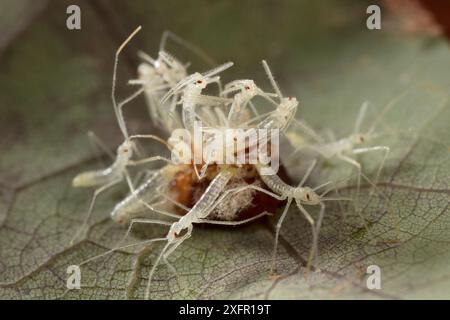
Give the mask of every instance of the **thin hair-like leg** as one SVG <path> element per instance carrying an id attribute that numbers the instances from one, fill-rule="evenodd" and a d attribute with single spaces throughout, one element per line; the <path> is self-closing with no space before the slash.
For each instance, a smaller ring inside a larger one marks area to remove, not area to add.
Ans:
<path id="1" fill-rule="evenodd" d="M 142 267 L 144 258 L 149 254 L 152 248 L 151 246 L 147 246 L 143 248 L 137 253 L 137 255 L 135 260 L 133 263 L 133 270 L 126 287 L 125 298 L 126 299 L 128 300 L 132 298 L 132 293 L 133 295 L 134 288 L 139 279 L 138 275 L 140 274 L 140 271 Z"/>
<path id="2" fill-rule="evenodd" d="M 360 154 L 369 152 L 374 151 L 380 151 L 384 152 L 383 157 L 377 169 L 375 178 L 373 182 L 374 185 L 376 186 L 377 183 L 386 159 L 390 151 L 390 148 L 386 146 L 373 146 L 375 147 L 353 149 L 353 153 L 356 154 Z"/>
<path id="3" fill-rule="evenodd" d="M 346 213 L 343 206 L 340 201 L 338 201 L 338 205 L 341 213 L 341 217 L 344 222 L 345 222 L 346 217 Z M 338 197 L 339 197 L 340 199 L 341 195 L 338 188 L 337 188 L 334 190 L 337 196 Z M 339 231 L 341 231 L 341 228 L 339 228 Z"/>
<path id="4" fill-rule="evenodd" d="M 283 96 L 279 87 L 275 80 L 275 79 L 266 61 L 264 60 L 262 60 L 263 67 L 268 77 L 271 84 L 279 98 L 281 99 Z"/>
<path id="5" fill-rule="evenodd" d="M 360 185 L 361 177 L 362 177 L 367 181 L 368 179 L 369 183 L 374 184 L 362 173 L 361 169 L 361 165 L 358 162 L 351 158 L 341 154 L 337 154 L 338 158 L 352 165 L 357 168 L 358 173 L 357 174 L 357 192 L 356 201 L 354 201 L 354 207 L 356 212 L 362 221 L 365 229 L 372 238 L 374 238 L 374 237 L 367 223 L 366 219 L 363 215 L 361 211 L 359 200 L 360 192 Z"/>
<path id="6" fill-rule="evenodd" d="M 134 246 L 145 245 L 155 242 L 161 241 L 165 241 L 168 239 L 164 238 L 155 238 L 153 239 L 147 240 L 131 244 L 120 247 L 114 249 L 114 251 L 120 250 L 132 247 Z M 80 266 L 85 264 L 93 260 L 101 257 L 106 255 L 107 254 L 111 253 L 111 250 L 107 252 L 97 256 L 91 258 L 82 262 L 83 263 L 77 264 Z M 73 290 L 68 288 L 67 288 L 62 295 L 62 297 L 66 297 L 64 296 L 69 292 Z"/>
<path id="7" fill-rule="evenodd" d="M 337 158 L 341 160 L 350 164 L 356 168 L 358 172 L 357 177 L 357 197 L 356 195 L 357 201 L 356 200 L 355 203 L 356 209 L 359 210 L 359 202 L 360 186 L 362 170 L 361 169 L 361 164 L 357 161 L 352 158 L 347 156 L 340 153 L 338 155 L 337 153 Z"/>
<path id="8" fill-rule="evenodd" d="M 150 64 L 154 66 L 156 65 L 156 60 L 146 53 L 142 51 L 138 51 L 138 57 Z"/>
<path id="9" fill-rule="evenodd" d="M 203 219 L 199 221 L 199 223 L 212 224 L 218 225 L 222 225 L 235 226 L 245 224 L 258 219 L 264 216 L 268 215 L 272 215 L 273 214 L 265 211 L 253 217 L 246 219 L 238 221 L 231 221 L 213 220 L 209 220 Z"/>
<path id="10" fill-rule="evenodd" d="M 172 160 L 162 156 L 153 156 L 142 159 L 136 160 L 130 160 L 128 163 L 129 166 L 136 166 L 152 162 L 157 161 L 163 161 L 168 163 L 169 164 L 175 165 L 176 163 L 172 161 Z"/>
<path id="11" fill-rule="evenodd" d="M 298 187 L 300 187 L 304 185 L 304 184 L 311 174 L 316 164 L 317 164 L 317 160 L 314 160 L 308 168 L 302 179 L 298 185 Z"/>
<path id="12" fill-rule="evenodd" d="M 372 123 L 369 129 L 366 134 L 371 135 L 375 130 L 378 124 L 382 119 L 386 113 L 394 107 L 396 103 L 411 91 L 419 89 L 418 88 L 418 86 L 414 86 L 412 87 L 408 87 L 404 89 L 401 93 L 395 96 L 390 100 L 387 103 L 384 107 L 378 114 L 374 121 Z"/>
<path id="13" fill-rule="evenodd" d="M 236 193 L 241 192 L 248 189 L 253 189 L 257 191 L 262 192 L 276 199 L 281 201 L 286 199 L 286 197 L 281 196 L 258 186 L 252 185 L 245 185 L 247 186 L 238 187 L 226 190 L 221 196 L 211 210 L 212 211 L 218 203 L 220 203 L 225 197 L 231 193 Z M 276 253 L 278 245 L 279 233 L 281 226 L 290 206 L 292 199 L 288 199 L 288 202 L 280 218 L 277 223 L 276 230 L 275 240 L 272 259 L 271 272 L 274 272 L 275 268 L 275 263 Z M 246 220 L 235 222 L 229 221 L 220 222 L 212 221 L 208 222 L 207 220 L 201 222 L 208 223 L 228 225 L 236 225 L 249 222 L 267 214 L 268 213 L 264 212 L 254 217 Z"/>
<path id="14" fill-rule="evenodd" d="M 283 201 L 281 200 L 286 200 L 286 196 L 281 196 L 268 190 L 258 186 L 254 185 L 247 185 L 243 186 L 229 189 L 224 191 L 221 196 L 210 211 L 215 208 L 219 202 L 223 200 L 228 194 L 241 192 L 248 189 L 253 189 L 260 192 L 264 193 L 278 200 Z"/>
<path id="15" fill-rule="evenodd" d="M 372 197 L 374 192 L 381 196 L 387 205 L 389 200 L 385 194 L 380 190 L 377 185 L 380 174 L 390 150 L 390 148 L 386 146 L 375 146 L 373 147 L 365 148 L 361 148 L 353 150 L 354 154 L 360 154 L 369 152 L 374 151 L 379 151 L 384 152 L 382 160 L 381 160 L 376 173 L 375 179 L 373 182 L 367 177 L 364 174 L 363 177 L 369 184 L 372 188 L 369 194 L 369 202 Z M 400 232 L 398 228 L 398 224 L 397 223 L 396 228 L 397 235 Z M 398 221 L 399 217 L 397 214 L 395 217 Z"/>
<path id="16" fill-rule="evenodd" d="M 228 62 L 219 66 L 202 73 L 202 74 L 205 78 L 209 78 L 218 74 L 233 66 L 234 63 L 232 62 Z"/>
<path id="17" fill-rule="evenodd" d="M 163 248 L 160 253 L 151 270 L 149 274 L 149 276 L 146 289 L 145 292 L 144 298 L 147 300 L 149 299 L 150 295 L 151 284 L 153 276 L 154 273 L 160 261 L 172 243 L 167 243 Z"/>
<path id="18" fill-rule="evenodd" d="M 161 210 L 154 207 L 147 202 L 143 200 L 138 198 L 138 201 L 142 204 L 148 209 L 153 212 L 166 216 L 178 219 L 181 217 L 179 215 L 171 213 L 167 211 Z"/>
<path id="19" fill-rule="evenodd" d="M 303 132 L 311 138 L 317 143 L 321 144 L 325 143 L 325 139 L 311 127 L 304 121 L 303 120 L 299 120 L 295 118 L 293 118 L 293 123 L 297 125 L 300 129 Z"/>
<path id="20" fill-rule="evenodd" d="M 136 98 L 145 91 L 145 88 L 142 87 L 137 90 L 129 96 L 120 102 L 117 106 L 118 109 L 120 114 L 122 117 L 123 120 L 123 107 L 130 102 Z M 126 131 L 126 126 L 124 120 L 123 121 L 123 125 L 125 128 Z M 126 136 L 127 138 L 127 135 Z"/>
<path id="21" fill-rule="evenodd" d="M 251 101 L 247 102 L 249 103 L 250 108 L 256 117 L 259 116 L 259 113 L 256 108 L 253 102 Z"/>
<path id="22" fill-rule="evenodd" d="M 191 209 L 188 207 L 178 202 L 174 199 L 168 195 L 163 192 L 158 192 L 158 193 L 164 200 L 168 201 L 176 206 L 181 209 L 187 212 Z"/>
<path id="23" fill-rule="evenodd" d="M 169 262 L 168 258 L 183 242 L 189 238 L 190 238 L 192 231 L 192 225 L 191 228 L 188 228 L 188 232 L 181 238 L 180 237 L 180 241 L 176 242 L 173 246 L 169 248 L 165 254 L 164 254 L 162 259 L 167 266 L 170 271 L 176 276 L 178 283 L 180 279 L 175 267 Z"/>
<path id="24" fill-rule="evenodd" d="M 316 260 L 318 256 L 318 239 L 320 230 L 324 216 L 325 210 L 325 206 L 322 202 L 318 205 L 320 206 L 319 216 L 316 223 L 316 235 L 315 244 L 316 252 L 314 253 Z M 314 259 L 314 257 L 311 258 Z M 306 269 L 309 270 L 309 268 Z"/>

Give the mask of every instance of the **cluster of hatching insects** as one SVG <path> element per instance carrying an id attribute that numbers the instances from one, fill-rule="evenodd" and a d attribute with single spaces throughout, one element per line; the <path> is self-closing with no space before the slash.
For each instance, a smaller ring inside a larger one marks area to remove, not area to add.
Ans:
<path id="1" fill-rule="evenodd" d="M 111 218 L 117 223 L 128 225 L 128 230 L 122 241 L 130 234 L 133 224 L 156 224 L 169 227 L 168 235 L 125 246 L 121 241 L 114 249 L 84 261 L 83 264 L 123 248 L 157 242 L 166 242 L 151 269 L 144 297 L 149 299 L 153 274 L 162 260 L 172 272 L 176 272 L 168 258 L 181 244 L 191 236 L 194 224 L 210 224 L 234 226 L 243 224 L 274 213 L 278 206 L 285 206 L 277 223 L 273 252 L 272 273 L 274 269 L 280 228 L 293 201 L 312 229 L 312 242 L 306 270 L 310 268 L 317 253 L 319 231 L 325 211 L 324 201 L 337 200 L 353 200 L 349 198 L 326 196 L 333 188 L 334 181 L 327 182 L 313 188 L 304 185 L 314 168 L 316 160 L 312 161 L 298 185 L 293 187 L 282 173 L 269 175 L 260 173 L 267 166 L 263 164 L 221 164 L 205 162 L 201 164 L 181 164 L 162 156 L 140 157 L 137 141 L 141 139 L 151 139 L 163 144 L 171 150 L 179 142 L 148 134 L 129 135 L 123 115 L 123 106 L 139 95 L 144 94 L 153 124 L 169 134 L 180 127 L 191 131 L 196 120 L 218 129 L 231 128 L 246 129 L 250 128 L 279 130 L 281 137 L 289 138 L 288 130 L 293 124 L 300 128 L 309 142 L 306 147 L 325 159 L 337 158 L 357 168 L 357 184 L 358 192 L 361 176 L 374 188 L 389 150 L 387 146 L 362 147 L 373 135 L 375 124 L 364 134 L 360 129 L 367 104 L 363 104 L 357 119 L 353 133 L 347 137 L 330 141 L 303 122 L 294 118 L 299 104 L 296 98 L 283 96 L 266 61 L 261 61 L 274 92 L 267 92 L 256 86 L 253 80 L 236 80 L 222 86 L 218 74 L 232 66 L 232 62 L 225 63 L 206 72 L 187 74 L 188 64 L 184 64 L 165 50 L 166 42 L 170 39 L 208 61 L 212 60 L 203 51 L 170 32 L 165 32 L 162 37 L 157 60 L 142 52 L 138 53 L 143 61 L 138 68 L 138 79 L 130 80 L 130 84 L 138 86 L 139 90 L 120 103 L 116 103 L 115 92 L 116 77 L 119 53 L 139 30 L 139 26 L 118 49 L 115 56 L 112 97 L 116 118 L 125 140 L 117 149 L 114 162 L 103 170 L 83 172 L 73 179 L 73 187 L 97 187 L 90 204 L 84 223 L 72 240 L 76 240 L 86 228 L 93 210 L 95 200 L 99 193 L 116 184 L 127 181 L 131 192 L 112 209 Z M 383 154 L 375 177 L 372 182 L 361 171 L 361 164 L 355 160 L 354 155 L 380 150 Z M 145 177 L 136 188 L 127 167 L 150 163 L 160 161 L 167 163 L 163 168 L 137 171 Z M 271 111 L 260 114 L 252 100 L 256 97 L 264 98 L 273 107 Z M 201 93 L 210 84 L 218 85 L 219 94 L 215 96 Z M 305 206 L 318 206 L 318 211 L 316 220 L 309 214 Z M 166 217 L 162 220 L 145 218 L 151 212 Z M 215 141 L 202 136 L 204 147 Z"/>

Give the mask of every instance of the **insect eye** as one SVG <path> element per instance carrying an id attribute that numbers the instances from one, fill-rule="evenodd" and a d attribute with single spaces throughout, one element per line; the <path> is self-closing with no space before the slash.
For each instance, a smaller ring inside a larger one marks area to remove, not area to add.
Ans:
<path id="1" fill-rule="evenodd" d="M 125 153 L 129 151 L 128 149 L 125 149 L 123 150 Z"/>
<path id="2" fill-rule="evenodd" d="M 197 80 L 196 84 L 197 83 L 200 84 L 204 81 L 201 80 Z"/>
<path id="3" fill-rule="evenodd" d="M 364 142 L 364 137 L 362 136 L 360 136 L 360 142 Z"/>
<path id="4" fill-rule="evenodd" d="M 250 87 L 249 86 L 245 86 L 246 91 L 247 90 L 250 90 Z"/>
<path id="5" fill-rule="evenodd" d="M 310 200 L 311 198 L 309 193 L 307 193 L 306 196 L 307 200 Z"/>
<path id="6" fill-rule="evenodd" d="M 289 96 L 288 99 L 290 102 L 292 100 L 292 96 Z"/>

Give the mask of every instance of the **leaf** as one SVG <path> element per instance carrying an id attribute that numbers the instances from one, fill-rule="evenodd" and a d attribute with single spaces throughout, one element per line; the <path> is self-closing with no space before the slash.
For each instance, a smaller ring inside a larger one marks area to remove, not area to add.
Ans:
<path id="1" fill-rule="evenodd" d="M 107 217 L 113 205 L 126 194 L 126 186 L 117 187 L 99 196 L 86 238 L 73 245 L 68 243 L 82 223 L 93 190 L 72 189 L 70 180 L 81 171 L 102 166 L 93 155 L 85 132 L 93 129 L 112 149 L 121 140 L 109 100 L 113 54 L 118 45 L 135 26 L 142 23 L 144 30 L 123 53 L 119 78 L 122 84 L 135 74 L 135 49 L 140 48 L 154 54 L 161 31 L 167 27 L 208 50 L 219 61 L 233 60 L 237 64 L 224 78 L 255 77 L 268 88 L 259 60 L 267 58 L 284 91 L 300 98 L 301 108 L 297 116 L 311 123 L 315 128 L 332 129 L 341 137 L 351 133 L 360 104 L 367 99 L 372 107 L 365 126 L 369 124 L 390 100 L 397 98 L 396 103 L 385 113 L 379 127 L 381 134 L 374 143 L 392 147 L 377 188 L 389 198 L 387 202 L 378 195 L 369 196 L 370 189 L 365 185 L 361 188 L 360 202 L 370 230 L 368 234 L 360 218 L 348 204 L 343 203 L 345 216 L 337 203 L 328 204 L 320 236 L 319 255 L 315 266 L 321 269 L 306 277 L 304 266 L 311 242 L 310 228 L 293 207 L 282 229 L 277 261 L 278 279 L 269 276 L 276 218 L 237 228 L 196 227 L 191 237 L 170 257 L 179 278 L 164 267 L 158 268 L 152 287 L 152 299 L 197 298 L 293 298 L 449 298 L 450 256 L 448 249 L 450 239 L 449 182 L 450 110 L 446 97 L 450 84 L 446 71 L 450 66 L 448 45 L 443 40 L 399 34 L 384 19 L 381 32 L 365 30 L 365 5 L 359 1 L 332 2 L 280 1 L 277 5 L 247 2 L 237 6 L 225 2 L 210 4 L 200 0 L 190 6 L 181 8 L 178 2 L 140 2 L 112 4 L 101 1 L 79 1 L 83 16 L 81 31 L 68 31 L 65 27 L 65 8 L 69 3 L 59 2 L 46 9 L 23 34 L 12 42 L 2 58 L 0 78 L 0 148 L 4 151 L 0 159 L 0 299 L 75 299 L 130 298 L 142 298 L 149 270 L 159 251 L 160 246 L 117 252 L 82 266 L 82 290 L 66 291 L 67 267 L 108 251 L 126 232 Z M 143 99 L 137 99 L 126 113 L 129 127 L 135 132 L 149 131 Z M 327 179 L 347 176 L 351 169 L 338 162 L 324 164 L 310 182 L 315 185 Z M 366 286 L 366 267 L 378 264 L 382 273 L 382 290 L 369 290 Z M 132 233 L 130 243 L 165 234 L 166 228 L 145 226 Z M 380 157 L 368 155 L 360 159 L 367 174 L 372 177 Z M 339 190 L 342 195 L 355 196 L 355 185 L 353 180 Z M 302 177 L 294 161 L 287 168 L 294 179 Z M 118 94 L 125 97 L 127 89 L 121 86 Z"/>

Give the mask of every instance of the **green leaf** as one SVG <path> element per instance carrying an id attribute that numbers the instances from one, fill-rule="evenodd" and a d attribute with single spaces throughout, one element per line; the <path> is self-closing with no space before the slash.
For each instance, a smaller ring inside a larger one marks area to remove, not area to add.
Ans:
<path id="1" fill-rule="evenodd" d="M 121 141 L 109 98 L 113 58 L 116 48 L 137 25 L 142 24 L 143 30 L 126 49 L 121 59 L 119 95 L 124 96 L 131 90 L 122 84 L 134 75 L 137 63 L 134 54 L 138 48 L 154 54 L 162 31 L 168 28 L 204 48 L 219 61 L 235 60 L 235 68 L 224 75 L 225 81 L 241 77 L 253 78 L 268 88 L 260 63 L 262 57 L 268 60 L 284 92 L 297 96 L 302 103 L 297 118 L 304 119 L 317 129 L 332 129 L 340 138 L 351 133 L 357 113 L 363 101 L 369 101 L 371 106 L 365 125 L 369 125 L 391 99 L 396 99 L 377 127 L 381 134 L 372 144 L 389 146 L 391 150 L 377 188 L 388 197 L 387 202 L 363 183 L 359 197 L 370 233 L 365 229 L 361 219 L 348 203 L 327 203 L 326 216 L 320 233 L 319 254 L 314 266 L 321 269 L 306 276 L 304 267 L 311 243 L 310 227 L 293 207 L 283 225 L 277 259 L 278 278 L 269 275 L 276 217 L 237 228 L 216 228 L 196 226 L 192 236 L 169 258 L 178 272 L 178 278 L 162 265 L 155 275 L 151 291 L 152 299 L 201 298 L 290 298 L 450 298 L 450 274 L 449 156 L 450 134 L 448 128 L 450 109 L 446 99 L 450 84 L 449 47 L 443 39 L 399 34 L 384 14 L 382 31 L 365 30 L 365 3 L 360 1 L 321 2 L 281 1 L 276 4 L 249 1 L 238 5 L 232 2 L 211 3 L 198 0 L 186 8 L 177 2 L 141 2 L 108 4 L 100 1 L 79 1 L 82 12 L 82 31 L 68 31 L 65 26 L 67 2 L 52 2 L 21 35 L 15 38 L 1 57 L 0 92 L 0 214 L 0 299 L 66 299 L 142 298 L 151 266 L 160 250 L 160 245 L 122 250 L 82 266 L 82 289 L 66 291 L 67 268 L 106 251 L 119 241 L 127 230 L 108 219 L 112 206 L 126 194 L 126 186 L 115 187 L 99 196 L 87 236 L 71 246 L 69 242 L 82 224 L 93 190 L 71 188 L 71 180 L 78 172 L 106 165 L 95 157 L 85 132 L 93 129 L 112 149 Z M 128 126 L 135 132 L 150 131 L 143 99 L 137 99 L 127 111 Z M 345 177 L 352 171 L 347 165 L 334 161 L 323 165 L 310 182 L 313 186 L 331 177 L 335 179 Z M 144 226 L 131 233 L 129 243 L 165 235 L 166 227 Z M 379 265 L 382 276 L 382 290 L 369 290 L 366 285 L 368 265 Z M 373 153 L 359 158 L 366 173 L 372 178 L 381 157 Z M 300 156 L 293 161 L 284 163 L 294 180 L 301 178 L 299 168 L 306 160 Z M 356 189 L 353 180 L 340 189 L 341 195 L 355 197 Z"/>

